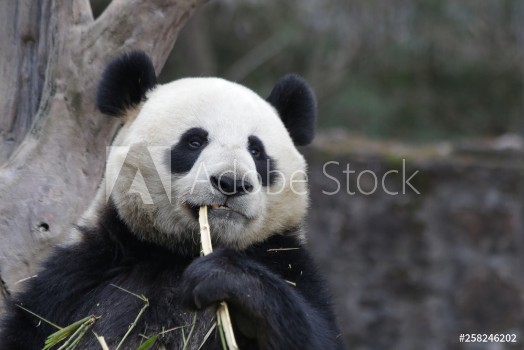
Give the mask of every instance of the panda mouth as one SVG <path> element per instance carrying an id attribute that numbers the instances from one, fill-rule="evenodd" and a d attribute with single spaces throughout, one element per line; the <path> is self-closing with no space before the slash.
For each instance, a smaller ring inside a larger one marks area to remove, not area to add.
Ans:
<path id="1" fill-rule="evenodd" d="M 208 209 L 213 210 L 231 210 L 228 206 L 219 204 L 213 204 L 211 205 L 207 205 Z"/>
<path id="2" fill-rule="evenodd" d="M 225 204 L 205 204 L 208 208 L 209 216 L 212 218 L 232 220 L 237 219 L 244 219 L 247 217 L 243 213 L 231 208 Z M 191 211 L 194 217 L 198 220 L 199 210 L 200 206 L 188 203 L 187 205 Z"/>

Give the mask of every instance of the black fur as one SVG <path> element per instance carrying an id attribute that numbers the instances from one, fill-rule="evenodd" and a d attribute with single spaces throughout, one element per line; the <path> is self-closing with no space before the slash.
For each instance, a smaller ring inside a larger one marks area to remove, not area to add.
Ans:
<path id="1" fill-rule="evenodd" d="M 188 310 L 197 310 L 194 344 L 200 344 L 205 333 L 211 327 L 215 304 L 223 299 L 229 303 L 235 329 L 235 335 L 241 349 L 341 349 L 329 302 L 316 273 L 310 257 L 291 232 L 275 236 L 242 252 L 219 248 L 207 257 L 182 255 L 139 240 L 120 219 L 113 206 L 109 204 L 96 229 L 85 229 L 83 242 L 70 247 L 58 249 L 46 262 L 42 271 L 28 283 L 26 292 L 15 296 L 7 306 L 8 316 L 3 320 L 0 335 L 1 348 L 13 350 L 32 350 L 42 348 L 46 337 L 56 330 L 15 305 L 20 305 L 63 327 L 92 314 L 100 317 L 93 329 L 98 334 L 104 336 L 110 348 L 114 348 L 126 332 L 144 303 L 138 298 L 111 285 L 113 284 L 148 298 L 150 304 L 139 320 L 134 330 L 124 344 L 124 349 L 136 349 L 143 339 L 140 334 L 152 335 L 167 329 L 192 323 L 193 316 Z M 182 335 L 179 329 L 166 333 L 157 340 L 168 349 L 180 349 Z M 78 347 L 85 350 L 101 348 L 89 331 Z M 201 349 L 222 349 L 217 333 L 213 333 Z M 189 333 L 189 327 L 185 327 L 185 335 Z"/>
<path id="2" fill-rule="evenodd" d="M 302 146 L 311 143 L 314 137 L 317 105 L 315 97 L 313 92 L 306 82 L 299 76 L 295 74 L 289 74 L 279 79 L 267 99 L 267 101 L 275 107 L 287 129 L 295 145 Z"/>
<path id="3" fill-rule="evenodd" d="M 260 177 L 262 186 L 272 185 L 276 182 L 277 178 L 276 163 L 273 159 L 266 154 L 264 146 L 262 141 L 256 136 L 253 135 L 248 138 L 248 149 L 250 152 L 255 163 L 256 169 Z"/>
<path id="4" fill-rule="evenodd" d="M 177 174 L 181 174 L 189 172 L 198 158 L 203 149 L 208 145 L 208 132 L 201 128 L 192 128 L 184 132 L 179 141 L 176 145 L 172 147 L 170 154 L 171 172 Z"/>
<path id="5" fill-rule="evenodd" d="M 141 51 L 132 51 L 134 52 L 125 53 L 117 57 L 110 62 L 104 71 L 97 90 L 96 103 L 98 109 L 103 113 L 117 117 L 122 116 L 129 109 L 144 101 L 148 90 L 152 89 L 156 85 L 157 81 L 153 64 L 147 55 Z"/>

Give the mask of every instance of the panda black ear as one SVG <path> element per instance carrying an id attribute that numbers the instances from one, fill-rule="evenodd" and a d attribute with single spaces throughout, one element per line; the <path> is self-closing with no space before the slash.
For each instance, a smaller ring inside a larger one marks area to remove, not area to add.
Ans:
<path id="1" fill-rule="evenodd" d="M 314 137 L 317 105 L 314 93 L 307 83 L 299 76 L 295 74 L 288 74 L 279 79 L 266 100 L 277 110 L 293 141 L 295 145 L 302 146 L 311 143 Z"/>
<path id="2" fill-rule="evenodd" d="M 96 103 L 97 107 L 101 112 L 109 115 L 118 117 L 123 115 L 127 110 L 137 105 L 145 99 L 147 91 L 153 88 L 156 84 L 157 80 L 153 64 L 148 56 L 143 51 L 132 51 L 121 55 L 113 59 L 104 70 L 102 77 L 97 90 Z"/>

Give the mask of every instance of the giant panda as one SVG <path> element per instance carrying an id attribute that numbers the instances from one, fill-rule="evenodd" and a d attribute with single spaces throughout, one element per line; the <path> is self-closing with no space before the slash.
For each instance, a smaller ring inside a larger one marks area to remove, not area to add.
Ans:
<path id="1" fill-rule="evenodd" d="M 144 52 L 130 52 L 116 58 L 106 66 L 97 91 L 97 107 L 102 113 L 121 119 L 122 125 L 107 155 L 105 177 L 93 202 L 73 231 L 69 243 L 58 247 L 21 294 L 15 295 L 9 303 L 1 328 L 0 345 L 2 349 L 17 350 L 41 349 L 47 336 L 57 330 L 37 317 L 37 315 L 63 328 L 89 315 L 98 316 L 96 322 L 81 340 L 78 349 L 102 349 L 93 332 L 102 337 L 113 350 L 131 328 L 120 349 L 137 349 L 148 337 L 157 336 L 153 349 L 223 349 L 214 324 L 217 303 L 227 301 L 239 349 L 342 349 L 329 296 L 308 252 L 303 226 L 308 203 L 305 160 L 296 148 L 310 143 L 314 135 L 316 104 L 313 92 L 298 75 L 286 75 L 278 81 L 266 99 L 238 84 L 217 78 L 186 78 L 162 85 L 158 83 L 152 63 Z M 198 217 L 199 206 L 208 206 L 212 240 L 215 250 L 209 255 L 201 257 Z M 137 296 L 147 297 L 148 307 L 144 308 L 145 302 Z"/>

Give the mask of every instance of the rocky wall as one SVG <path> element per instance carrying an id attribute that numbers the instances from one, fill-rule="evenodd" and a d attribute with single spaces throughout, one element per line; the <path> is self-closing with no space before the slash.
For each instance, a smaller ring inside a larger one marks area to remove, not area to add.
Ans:
<path id="1" fill-rule="evenodd" d="M 335 297 L 342 337 L 350 350 L 397 349 L 401 350 L 524 349 L 524 226 L 522 218 L 524 213 L 524 155 L 519 151 L 490 149 L 470 150 L 448 146 L 428 152 L 423 149 L 406 149 L 385 145 L 367 153 L 357 152 L 354 144 L 335 148 L 328 145 L 339 144 L 329 137 L 305 153 L 310 164 L 309 177 L 312 194 L 312 203 L 309 218 L 309 238 L 310 244 Z M 517 343 L 461 343 L 458 336 L 463 333 L 515 334 Z M 404 182 L 415 172 L 408 185 Z M 386 177 L 382 184 L 383 175 L 392 170 Z"/>

